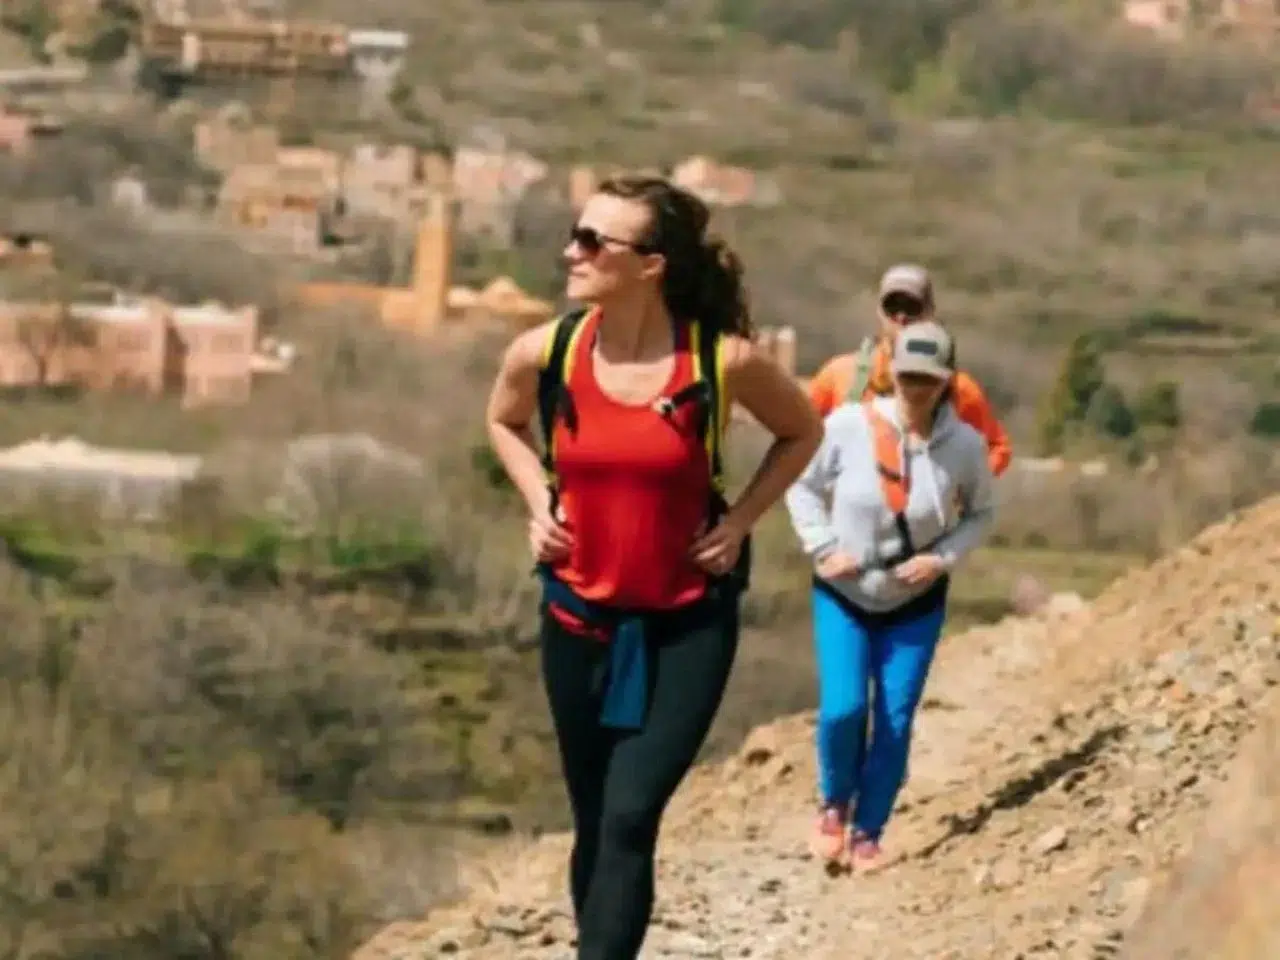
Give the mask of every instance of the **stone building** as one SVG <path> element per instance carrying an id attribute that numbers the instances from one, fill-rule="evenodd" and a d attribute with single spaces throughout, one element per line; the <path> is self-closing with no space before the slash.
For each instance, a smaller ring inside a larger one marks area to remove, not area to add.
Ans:
<path id="1" fill-rule="evenodd" d="M 214 304 L 175 306 L 156 300 L 118 300 L 113 303 L 44 304 L 0 302 L 0 386 L 12 388 L 76 385 L 93 390 L 127 389 L 153 395 L 176 394 L 189 406 L 220 403 L 242 403 L 250 397 L 259 314 L 255 306 L 230 309 Z"/>

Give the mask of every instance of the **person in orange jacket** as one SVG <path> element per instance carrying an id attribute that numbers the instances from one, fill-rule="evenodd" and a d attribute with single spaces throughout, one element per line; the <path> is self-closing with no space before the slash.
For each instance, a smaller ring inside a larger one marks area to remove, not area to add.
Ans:
<path id="1" fill-rule="evenodd" d="M 890 364 L 891 348 L 898 331 L 907 325 L 934 317 L 935 303 L 932 279 L 925 268 L 914 264 L 899 264 L 889 268 L 881 279 L 879 293 L 880 334 L 877 338 L 867 337 L 856 352 L 836 356 L 827 362 L 810 381 L 809 391 L 812 402 L 824 418 L 847 400 L 860 401 L 892 392 Z M 956 372 L 952 382 L 950 399 L 960 419 L 974 427 L 987 441 L 989 465 L 994 476 L 1000 476 L 1012 460 L 1011 442 L 982 388 L 973 377 L 963 372 Z"/>

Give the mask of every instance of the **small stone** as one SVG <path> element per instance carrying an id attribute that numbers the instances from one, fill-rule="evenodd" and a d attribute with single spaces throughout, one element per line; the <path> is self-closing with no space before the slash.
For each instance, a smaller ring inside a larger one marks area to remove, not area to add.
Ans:
<path id="1" fill-rule="evenodd" d="M 481 947 L 487 944 L 489 937 L 485 930 L 478 927 L 451 927 L 440 931 L 432 938 L 429 944 L 429 952 L 448 954 L 455 954 L 465 950 Z"/>
<path id="2" fill-rule="evenodd" d="M 1059 592 L 1053 594 L 1044 607 L 1045 613 L 1051 618 L 1066 618 L 1071 617 L 1084 610 L 1088 606 L 1079 594 L 1072 592 Z"/>
<path id="3" fill-rule="evenodd" d="M 1018 862 L 1010 857 L 999 861 L 992 865 L 990 883 L 993 889 L 1002 890 L 1011 889 L 1018 886 L 1021 882 L 1023 873 L 1022 868 Z"/>
<path id="4" fill-rule="evenodd" d="M 664 938 L 661 947 L 665 954 L 682 957 L 711 958 L 719 956 L 719 951 L 703 938 L 693 934 L 684 932 L 679 932 Z"/>
<path id="5" fill-rule="evenodd" d="M 1128 829 L 1135 817 L 1135 811 L 1132 805 L 1128 804 L 1118 804 L 1112 810 L 1108 819 L 1115 825 Z"/>
<path id="6" fill-rule="evenodd" d="M 484 925 L 487 930 L 517 938 L 528 935 L 533 929 L 533 925 L 518 916 L 510 915 L 500 915 L 488 919 Z"/>
<path id="7" fill-rule="evenodd" d="M 1039 856 L 1044 856 L 1064 849 L 1068 843 L 1068 833 L 1065 827 L 1060 825 L 1052 828 L 1037 838 L 1031 846 L 1031 852 Z"/>
<path id="8" fill-rule="evenodd" d="M 1133 926 L 1137 921 L 1145 906 L 1152 887 L 1152 880 L 1147 877 L 1138 877 L 1129 881 L 1124 887 L 1121 897 L 1124 911 L 1122 925 L 1127 928 Z"/>
<path id="9" fill-rule="evenodd" d="M 776 733 L 771 727 L 759 727 L 749 734 L 739 753 L 739 758 L 744 765 L 750 767 L 761 766 L 775 756 L 778 751 L 778 742 Z"/>

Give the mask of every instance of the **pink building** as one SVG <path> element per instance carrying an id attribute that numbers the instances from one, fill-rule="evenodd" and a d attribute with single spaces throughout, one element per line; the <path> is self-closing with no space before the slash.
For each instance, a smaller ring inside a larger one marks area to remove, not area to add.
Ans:
<path id="1" fill-rule="evenodd" d="M 342 196 L 349 211 L 356 214 L 368 214 L 398 220 L 406 217 L 412 204 L 414 190 L 418 186 L 420 167 L 417 149 L 407 145 L 391 146 L 367 143 L 356 146 L 348 156 L 342 170 Z"/>
<path id="2" fill-rule="evenodd" d="M 780 192 L 773 181 L 749 169 L 721 164 L 707 157 L 699 155 L 691 157 L 675 166 L 671 173 L 671 181 L 692 192 L 710 205 L 731 207 L 744 205 L 773 206 L 780 202 Z"/>
<path id="3" fill-rule="evenodd" d="M 77 383 L 92 389 L 131 389 L 155 395 L 170 393 L 180 395 L 185 406 L 246 402 L 251 392 L 253 357 L 257 339 L 258 311 L 253 307 L 229 309 L 217 305 L 173 306 L 154 300 L 99 305 L 78 303 L 65 306 L 0 303 L 0 384 L 9 387 Z"/>
<path id="4" fill-rule="evenodd" d="M 1181 39 L 1185 36 L 1189 11 L 1188 4 L 1179 0 L 1127 0 L 1123 9 L 1123 15 L 1126 23 L 1133 27 L 1148 31 L 1162 38 L 1173 40 Z"/>

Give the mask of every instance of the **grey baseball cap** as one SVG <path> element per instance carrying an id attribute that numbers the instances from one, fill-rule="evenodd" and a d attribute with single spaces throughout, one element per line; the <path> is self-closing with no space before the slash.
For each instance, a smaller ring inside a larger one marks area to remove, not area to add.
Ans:
<path id="1" fill-rule="evenodd" d="M 933 286 L 930 274 L 925 268 L 916 264 L 904 263 L 891 266 L 883 275 L 880 282 L 879 294 L 880 300 L 893 293 L 905 294 L 917 298 L 927 305 L 932 306 L 934 299 Z"/>
<path id="2" fill-rule="evenodd" d="M 911 373 L 924 375 L 943 380 L 949 379 L 953 372 L 952 361 L 954 346 L 952 338 L 942 326 L 932 321 L 925 321 L 904 327 L 896 336 L 892 361 L 893 374 Z"/>

